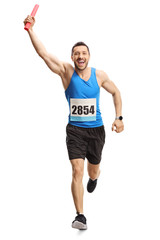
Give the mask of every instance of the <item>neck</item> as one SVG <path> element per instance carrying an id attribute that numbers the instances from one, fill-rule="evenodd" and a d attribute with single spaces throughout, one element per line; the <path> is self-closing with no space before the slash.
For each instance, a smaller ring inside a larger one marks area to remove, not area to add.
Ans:
<path id="1" fill-rule="evenodd" d="M 89 74 L 90 74 L 91 69 L 92 68 L 88 67 L 83 70 L 78 69 L 75 65 L 75 70 L 78 75 L 82 78 Z"/>

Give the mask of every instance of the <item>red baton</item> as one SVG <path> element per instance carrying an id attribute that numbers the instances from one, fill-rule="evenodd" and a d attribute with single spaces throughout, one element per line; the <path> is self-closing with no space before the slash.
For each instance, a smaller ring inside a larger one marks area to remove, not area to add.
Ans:
<path id="1" fill-rule="evenodd" d="M 33 9 L 31 15 L 33 18 L 35 16 L 37 11 L 39 7 L 39 6 L 40 5 L 36 4 Z M 28 31 L 31 25 L 31 23 L 26 23 L 25 27 L 23 28 Z"/>

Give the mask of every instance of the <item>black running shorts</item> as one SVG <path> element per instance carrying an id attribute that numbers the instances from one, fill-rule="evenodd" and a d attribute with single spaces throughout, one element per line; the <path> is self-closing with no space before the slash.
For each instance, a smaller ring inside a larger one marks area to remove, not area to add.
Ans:
<path id="1" fill-rule="evenodd" d="M 79 127 L 69 124 L 68 124 L 66 128 L 67 138 L 66 136 L 66 141 L 68 152 L 69 158 L 70 160 L 80 158 L 85 159 L 85 156 L 91 164 L 99 164 L 101 160 L 102 151 L 105 141 L 105 131 L 104 126 L 102 126 L 94 128 L 85 128 Z"/>

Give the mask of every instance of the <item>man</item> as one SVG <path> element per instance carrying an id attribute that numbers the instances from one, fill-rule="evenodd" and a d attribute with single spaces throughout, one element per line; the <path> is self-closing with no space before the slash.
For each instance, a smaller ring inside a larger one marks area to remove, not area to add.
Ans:
<path id="1" fill-rule="evenodd" d="M 122 105 L 120 93 L 114 83 L 109 78 L 105 72 L 88 67 L 88 63 L 90 58 L 90 52 L 88 47 L 85 43 L 81 42 L 78 43 L 73 46 L 71 56 L 75 69 L 71 64 L 61 61 L 56 57 L 48 53 L 43 45 L 34 33 L 33 28 L 35 21 L 34 17 L 29 16 L 24 20 L 24 24 L 30 21 L 31 26 L 28 32 L 30 38 L 35 49 L 38 54 L 52 71 L 60 76 L 65 90 L 65 94 L 70 108 L 69 122 L 66 129 L 67 133 L 66 141 L 68 150 L 69 157 L 72 167 L 73 174 L 71 188 L 74 202 L 77 213 L 76 217 L 72 224 L 72 228 L 83 229 L 87 229 L 86 219 L 83 212 L 83 195 L 84 191 L 82 182 L 84 169 L 84 159 L 87 158 L 88 162 L 88 168 L 89 180 L 87 186 L 88 192 L 93 192 L 96 187 L 98 178 L 100 174 L 100 164 L 102 151 L 105 140 L 105 132 L 99 106 L 99 101 L 100 87 L 102 87 L 108 92 L 112 94 L 114 102 L 116 114 L 116 118 L 112 125 L 112 129 L 118 133 L 122 132 L 124 128 L 122 120 Z"/>

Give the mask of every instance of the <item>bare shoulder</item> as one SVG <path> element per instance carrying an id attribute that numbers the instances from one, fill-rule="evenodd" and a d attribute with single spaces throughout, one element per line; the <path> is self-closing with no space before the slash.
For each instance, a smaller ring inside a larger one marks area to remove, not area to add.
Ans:
<path id="1" fill-rule="evenodd" d="M 118 90 L 116 86 L 113 82 L 114 81 L 111 81 L 107 74 L 108 73 L 103 72 L 105 71 L 97 70 L 96 74 L 97 76 L 97 82 L 99 78 L 100 80 L 98 81 L 101 81 L 101 87 L 102 87 L 108 92 L 112 94 L 112 95 L 115 94 L 116 90 L 117 92 Z"/>
<path id="2" fill-rule="evenodd" d="M 69 80 L 72 76 L 74 72 L 74 68 L 73 67 L 70 63 L 64 62 L 63 63 L 65 71 L 64 72 L 64 76 L 62 77 L 69 78 Z"/>
<path id="3" fill-rule="evenodd" d="M 99 86 L 102 87 L 104 83 L 104 82 L 109 81 L 109 77 L 108 77 L 107 73 L 106 73 L 102 70 L 97 70 L 96 68 L 96 75 Z"/>
<path id="4" fill-rule="evenodd" d="M 74 72 L 74 68 L 73 67 L 70 63 L 66 62 L 63 62 L 64 68 L 65 68 L 65 72 L 69 72 L 67 73 L 71 72 Z"/>
<path id="5" fill-rule="evenodd" d="M 64 89 L 68 89 L 67 88 L 69 85 L 71 79 L 74 72 L 74 68 L 73 67 L 70 63 L 64 62 L 63 61 L 63 65 L 65 70 L 61 76 L 62 81 L 64 88 Z"/>

